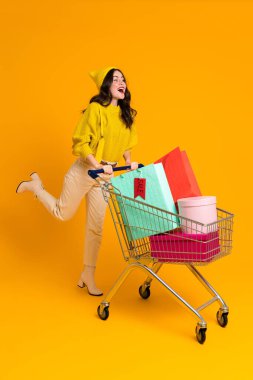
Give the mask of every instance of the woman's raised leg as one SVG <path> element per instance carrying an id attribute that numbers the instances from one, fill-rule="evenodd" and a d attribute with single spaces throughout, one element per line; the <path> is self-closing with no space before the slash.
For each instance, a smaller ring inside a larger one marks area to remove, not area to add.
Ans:
<path id="1" fill-rule="evenodd" d="M 26 181 L 20 184 L 17 189 L 17 193 L 25 191 L 30 191 L 34 193 L 36 197 L 51 214 L 56 218 L 63 221 L 69 220 L 75 213 L 81 201 L 84 196 L 94 184 L 94 180 L 89 177 L 87 173 L 87 167 L 79 157 L 71 166 L 65 175 L 64 178 L 62 190 L 58 199 L 45 190 L 37 173 L 33 173 L 32 177 L 32 181 Z"/>

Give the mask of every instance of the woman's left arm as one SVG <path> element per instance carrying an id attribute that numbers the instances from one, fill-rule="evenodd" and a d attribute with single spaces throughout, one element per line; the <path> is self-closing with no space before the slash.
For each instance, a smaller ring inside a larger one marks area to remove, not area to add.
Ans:
<path id="1" fill-rule="evenodd" d="M 138 168 L 138 163 L 136 162 L 131 162 L 131 152 L 132 151 L 128 150 L 124 152 L 123 156 L 125 160 L 125 164 L 128 166 L 132 165 L 131 166 L 131 170 L 134 170 Z"/>
<path id="2" fill-rule="evenodd" d="M 131 132 L 129 142 L 123 155 L 126 165 L 131 165 L 131 170 L 134 170 L 138 168 L 138 163 L 136 162 L 131 162 L 131 151 L 133 147 L 137 145 L 138 140 L 137 133 L 135 125 L 135 122 L 134 122 L 131 127 Z"/>

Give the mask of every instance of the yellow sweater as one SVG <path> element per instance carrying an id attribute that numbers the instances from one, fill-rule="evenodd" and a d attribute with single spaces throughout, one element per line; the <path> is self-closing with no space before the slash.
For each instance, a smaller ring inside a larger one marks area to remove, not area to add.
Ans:
<path id="1" fill-rule="evenodd" d="M 81 117 L 76 127 L 72 137 L 73 142 L 72 151 L 74 155 L 83 157 L 85 159 L 89 154 L 93 154 L 98 162 L 102 160 L 109 161 L 119 161 L 122 157 L 125 151 L 130 150 L 137 144 L 137 135 L 134 122 L 130 129 L 126 127 L 120 117 L 121 110 L 119 106 L 114 106 L 110 104 L 108 107 L 101 106 L 98 102 L 94 102 L 89 104 L 86 110 Z"/>

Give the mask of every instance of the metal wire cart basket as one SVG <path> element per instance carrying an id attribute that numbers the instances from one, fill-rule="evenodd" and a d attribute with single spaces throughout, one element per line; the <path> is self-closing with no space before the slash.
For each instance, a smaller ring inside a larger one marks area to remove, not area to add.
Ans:
<path id="1" fill-rule="evenodd" d="M 227 326 L 229 309 L 225 302 L 218 293 L 195 267 L 201 265 L 206 265 L 230 253 L 232 248 L 233 219 L 234 215 L 217 207 L 217 221 L 210 224 L 203 224 L 147 204 L 138 200 L 124 196 L 109 182 L 99 181 L 105 201 L 108 203 L 124 259 L 128 264 L 99 306 L 97 311 L 100 318 L 105 321 L 109 316 L 110 301 L 132 270 L 139 268 L 147 273 L 147 277 L 139 289 L 140 296 L 144 299 L 148 299 L 151 293 L 150 289 L 153 278 L 158 281 L 180 302 L 189 309 L 198 320 L 195 332 L 197 340 L 201 344 L 205 342 L 206 338 L 207 323 L 199 312 L 213 303 L 217 301 L 220 307 L 217 313 L 218 324 L 222 327 Z M 164 281 L 158 274 L 163 264 L 174 263 L 184 264 L 213 297 L 196 309 L 192 306 Z M 103 169 L 88 171 L 95 180 Z M 114 171 L 125 170 L 130 167 L 114 168 Z M 161 227 L 166 232 L 166 226 L 170 226 L 169 231 L 161 234 Z M 128 217 L 133 214 L 138 216 L 134 219 Z"/>

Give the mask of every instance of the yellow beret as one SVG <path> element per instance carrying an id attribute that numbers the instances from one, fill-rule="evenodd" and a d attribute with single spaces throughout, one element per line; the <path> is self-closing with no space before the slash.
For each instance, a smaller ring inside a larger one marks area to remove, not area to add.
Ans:
<path id="1" fill-rule="evenodd" d="M 101 86 L 105 77 L 110 70 L 116 68 L 114 67 L 107 67 L 105 68 L 94 71 L 89 72 L 90 77 L 93 79 L 96 84 L 99 90 Z"/>

